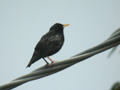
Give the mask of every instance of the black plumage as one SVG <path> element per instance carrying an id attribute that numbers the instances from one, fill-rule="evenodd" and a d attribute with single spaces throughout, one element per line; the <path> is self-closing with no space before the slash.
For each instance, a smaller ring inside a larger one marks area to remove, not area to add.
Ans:
<path id="1" fill-rule="evenodd" d="M 33 64 L 33 63 L 37 61 L 41 58 L 43 58 L 43 61 L 44 59 L 47 64 L 49 63 L 45 60 L 45 56 L 46 57 L 50 60 L 51 60 L 52 64 L 54 61 L 47 56 L 50 56 L 56 53 L 60 50 L 63 45 L 64 41 L 64 30 L 63 32 L 64 27 L 68 26 L 70 24 L 63 24 L 57 23 L 55 24 L 50 28 L 49 32 L 46 33 L 40 40 L 37 44 L 34 51 L 33 55 L 28 65 L 26 66 L 29 67 Z"/>

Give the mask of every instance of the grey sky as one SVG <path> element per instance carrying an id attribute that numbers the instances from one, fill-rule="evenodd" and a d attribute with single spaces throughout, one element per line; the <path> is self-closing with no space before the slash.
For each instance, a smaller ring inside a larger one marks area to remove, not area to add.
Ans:
<path id="1" fill-rule="evenodd" d="M 0 50 L 0 69 L 1 73 L 0 76 L 0 85 L 6 83 L 11 80 L 24 74 L 28 73 L 37 68 L 45 64 L 44 60 L 40 60 L 32 65 L 30 69 L 25 69 L 25 68 L 29 61 L 32 55 L 34 48 L 40 37 L 44 34 L 49 30 L 50 26 L 57 22 L 65 24 L 70 24 L 70 26 L 64 29 L 65 37 L 65 42 L 63 47 L 61 51 L 51 57 L 55 60 L 61 60 L 66 59 L 74 55 L 100 43 L 109 37 L 110 34 L 118 28 L 120 27 L 120 0 L 0 0 L 0 43 L 1 41 Z M 119 70 L 120 66 L 120 59 L 119 61 L 120 56 L 119 49 L 117 50 L 110 59 L 107 58 L 109 51 L 104 52 L 77 64 L 65 70 L 55 74 L 41 79 L 30 82 L 16 88 L 13 90 L 108 90 L 114 82 L 120 81 L 120 74 Z"/>

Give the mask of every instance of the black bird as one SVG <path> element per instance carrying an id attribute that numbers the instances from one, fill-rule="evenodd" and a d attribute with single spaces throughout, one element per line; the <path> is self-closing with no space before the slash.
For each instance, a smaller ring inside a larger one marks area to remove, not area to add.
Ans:
<path id="1" fill-rule="evenodd" d="M 44 59 L 47 58 L 52 62 L 50 63 L 54 63 L 54 61 L 48 57 L 56 53 L 60 50 L 63 45 L 64 41 L 64 30 L 63 32 L 64 27 L 66 27 L 70 25 L 68 24 L 63 24 L 57 23 L 55 24 L 50 28 L 49 32 L 46 33 L 40 40 L 37 44 L 34 51 L 33 55 L 28 65 L 26 66 L 29 67 L 33 64 L 33 63 L 37 61 L 41 58 L 48 64 L 50 64 Z"/>

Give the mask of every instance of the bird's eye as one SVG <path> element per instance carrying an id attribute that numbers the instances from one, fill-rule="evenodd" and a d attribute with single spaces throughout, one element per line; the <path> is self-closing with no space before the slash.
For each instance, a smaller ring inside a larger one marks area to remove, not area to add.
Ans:
<path id="1" fill-rule="evenodd" d="M 55 27 L 56 31 L 58 28 L 59 27 Z"/>

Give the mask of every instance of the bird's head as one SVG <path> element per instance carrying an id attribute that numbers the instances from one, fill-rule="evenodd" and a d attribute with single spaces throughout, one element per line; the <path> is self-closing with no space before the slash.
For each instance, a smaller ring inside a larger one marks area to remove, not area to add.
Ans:
<path id="1" fill-rule="evenodd" d="M 50 31 L 61 32 L 63 32 L 64 27 L 66 27 L 70 25 L 68 24 L 63 24 L 57 23 L 53 25 L 50 29 Z"/>

